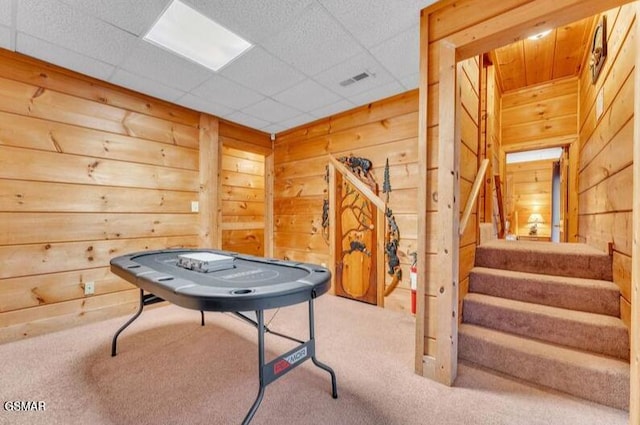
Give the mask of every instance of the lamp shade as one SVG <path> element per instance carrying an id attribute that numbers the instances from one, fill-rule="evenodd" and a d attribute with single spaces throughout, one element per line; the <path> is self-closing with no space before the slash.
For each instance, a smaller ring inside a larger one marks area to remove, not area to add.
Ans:
<path id="1" fill-rule="evenodd" d="M 540 213 L 534 213 L 530 215 L 528 219 L 528 224 L 536 224 L 543 223 L 544 221 Z"/>

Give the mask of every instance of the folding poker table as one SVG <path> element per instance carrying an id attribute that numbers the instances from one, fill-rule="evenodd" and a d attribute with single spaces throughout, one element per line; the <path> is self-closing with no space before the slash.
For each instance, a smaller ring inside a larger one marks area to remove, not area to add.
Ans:
<path id="1" fill-rule="evenodd" d="M 140 288 L 140 302 L 138 311 L 117 331 L 112 340 L 112 356 L 116 355 L 117 339 L 121 332 L 140 316 L 144 306 L 149 299 L 164 300 L 185 308 L 201 311 L 201 324 L 204 325 L 204 311 L 230 312 L 255 326 L 258 331 L 258 358 L 259 390 L 256 398 L 241 424 L 248 424 L 255 414 L 263 398 L 265 387 L 310 358 L 316 366 L 328 372 L 331 377 L 333 399 L 338 397 L 335 373 L 330 367 L 317 360 L 315 354 L 314 312 L 313 303 L 315 298 L 327 292 L 330 286 L 331 273 L 328 269 L 311 264 L 271 259 L 209 249 L 173 249 L 137 252 L 111 259 L 111 271 Z M 264 310 L 287 306 L 308 301 L 309 339 L 304 341 L 271 330 L 264 324 Z M 232 257 L 233 266 L 222 270 L 205 272 L 190 269 L 179 263 L 180 258 L 191 255 L 203 255 L 212 254 Z M 265 364 L 264 332 L 271 333 L 298 343 L 297 347 Z M 255 311 L 256 321 L 241 312 Z"/>

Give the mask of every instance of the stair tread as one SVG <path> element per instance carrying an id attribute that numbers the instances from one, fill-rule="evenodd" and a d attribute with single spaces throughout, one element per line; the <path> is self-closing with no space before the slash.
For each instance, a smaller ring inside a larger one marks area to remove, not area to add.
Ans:
<path id="1" fill-rule="evenodd" d="M 513 278 L 520 278 L 560 284 L 598 289 L 615 291 L 619 293 L 619 288 L 613 282 L 605 280 L 573 277 L 568 276 L 556 275 L 540 274 L 521 271 L 516 271 L 478 266 L 474 266 L 469 273 L 475 273 L 488 275 L 503 276 Z"/>
<path id="2" fill-rule="evenodd" d="M 630 364 L 626 361 L 605 355 L 597 354 L 574 348 L 564 346 L 516 335 L 471 324 L 462 323 L 459 327 L 459 332 L 468 335 L 484 340 L 491 340 L 492 343 L 501 345 L 517 351 L 526 353 L 543 359 L 547 359 L 560 362 L 566 364 L 576 365 L 610 374 L 614 373 L 623 374 L 628 374 L 630 370 Z"/>
<path id="3" fill-rule="evenodd" d="M 620 318 L 602 314 L 573 310 L 545 305 L 526 302 L 477 293 L 468 293 L 465 297 L 465 301 L 480 303 L 514 311 L 519 311 L 533 314 L 542 315 L 567 321 L 572 321 L 590 325 L 605 326 L 626 330 L 626 327 Z"/>
<path id="4" fill-rule="evenodd" d="M 482 244 L 477 248 L 486 248 L 507 250 L 514 251 L 519 251 L 549 253 L 563 255 L 586 255 L 600 257 L 608 257 L 608 254 L 584 243 L 560 243 L 541 241 L 509 241 L 501 239 L 495 239 Z"/>
<path id="5" fill-rule="evenodd" d="M 484 243 L 476 248 L 475 265 L 494 268 L 550 275 L 562 275 L 582 278 L 612 280 L 611 258 L 607 253 L 582 243 L 563 243 L 528 241 L 510 241 L 497 239 Z"/>

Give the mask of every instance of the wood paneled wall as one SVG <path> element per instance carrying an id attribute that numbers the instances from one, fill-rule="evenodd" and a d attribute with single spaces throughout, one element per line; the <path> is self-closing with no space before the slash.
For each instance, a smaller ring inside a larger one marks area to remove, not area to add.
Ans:
<path id="1" fill-rule="evenodd" d="M 224 146 L 222 153 L 221 169 L 222 199 L 222 249 L 259 256 L 264 256 L 265 177 L 265 156 Z"/>
<path id="2" fill-rule="evenodd" d="M 529 228 L 528 219 L 531 214 L 540 213 L 544 222 L 538 225 L 538 236 L 551 237 L 551 212 L 552 190 L 553 160 L 541 160 L 506 165 L 505 216 L 510 221 L 512 233 L 518 236 L 524 236 L 529 235 Z"/>
<path id="3" fill-rule="evenodd" d="M 139 250 L 199 245 L 199 216 L 191 212 L 191 202 L 199 199 L 198 167 L 199 113 L 139 95 L 18 55 L 3 51 L 0 60 L 0 225 L 0 341 L 13 340 L 77 323 L 83 323 L 133 311 L 137 305 L 138 291 L 108 271 L 111 257 Z M 95 295 L 84 296 L 84 286 L 94 282 Z"/>
<path id="4" fill-rule="evenodd" d="M 502 148 L 508 151 L 532 149 L 554 145 L 568 144 L 576 140 L 577 136 L 578 78 L 571 78 L 555 80 L 551 82 L 503 94 L 501 108 L 501 132 Z"/>
<path id="5" fill-rule="evenodd" d="M 613 243 L 614 279 L 621 291 L 621 311 L 624 322 L 630 323 L 632 227 L 633 164 L 632 149 L 633 145 L 635 44 L 637 36 L 635 32 L 635 8 L 633 4 L 607 11 L 608 53 L 604 66 L 595 85 L 591 81 L 588 64 L 584 64 L 586 70 L 580 81 L 580 143 L 579 180 L 579 239 L 607 252 L 609 243 Z M 600 118 L 596 116 L 598 94 L 603 97 L 603 110 Z"/>
<path id="6" fill-rule="evenodd" d="M 401 284 L 385 301 L 385 307 L 406 310 L 410 309 L 409 270 L 411 259 L 407 254 L 416 250 L 417 172 L 418 92 L 413 91 L 371 104 L 276 135 L 274 150 L 274 236 L 276 257 L 328 265 L 330 258 L 329 245 L 322 235 L 322 211 L 323 201 L 327 196 L 328 183 L 325 179 L 325 168 L 328 163 L 327 153 L 338 157 L 352 155 L 369 158 L 373 164 L 373 172 L 382 196 L 383 173 L 386 159 L 389 160 L 391 191 L 389 205 L 395 216 L 401 235 L 399 253 L 404 276 Z"/>
<path id="7" fill-rule="evenodd" d="M 476 57 L 464 61 L 459 65 L 458 82 L 460 89 L 460 133 L 461 137 L 460 144 L 460 213 L 461 217 L 466 206 L 479 168 L 480 114 L 481 103 L 480 98 L 481 90 L 487 90 L 481 86 L 480 58 Z M 460 238 L 459 249 L 459 288 L 458 309 L 460 319 L 463 315 L 462 306 L 462 300 L 468 291 L 469 285 L 469 275 L 475 261 L 475 248 L 479 240 L 478 223 L 478 200 L 473 205 L 472 213 L 465 230 Z M 435 338 L 435 334 L 429 336 Z"/>
<path id="8" fill-rule="evenodd" d="M 271 155 L 269 135 L 136 93 L 11 52 L 0 50 L 0 232 L 0 342 L 10 341 L 135 311 L 139 290 L 109 272 L 109 262 L 113 257 L 140 250 L 218 245 L 221 231 L 216 218 L 222 211 L 231 222 L 250 209 L 237 204 L 238 198 L 251 196 L 245 189 L 227 184 L 224 197 L 218 187 L 219 167 L 243 169 L 254 166 L 254 157 L 241 150 Z M 264 216 L 264 192 L 252 194 L 259 199 L 259 217 Z M 85 284 L 94 283 L 95 294 L 85 296 Z M 199 202 L 199 212 L 192 212 L 192 202 Z M 229 146 L 221 151 L 217 145 Z"/>

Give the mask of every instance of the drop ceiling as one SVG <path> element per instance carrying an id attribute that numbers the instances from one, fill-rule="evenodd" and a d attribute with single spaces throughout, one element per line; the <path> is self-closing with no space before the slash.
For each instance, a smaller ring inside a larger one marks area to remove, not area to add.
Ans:
<path id="1" fill-rule="evenodd" d="M 184 0 L 191 6 L 254 44 L 253 48 L 218 72 L 214 72 L 146 42 L 142 38 L 169 4 L 171 0 L 0 0 L 0 47 L 30 56 L 121 86 L 270 133 L 275 133 L 417 87 L 419 71 L 419 12 L 435 0 Z M 363 73 L 370 74 L 350 84 L 343 83 Z"/>

